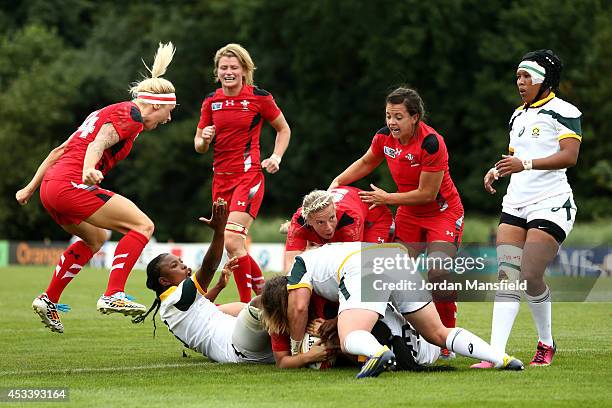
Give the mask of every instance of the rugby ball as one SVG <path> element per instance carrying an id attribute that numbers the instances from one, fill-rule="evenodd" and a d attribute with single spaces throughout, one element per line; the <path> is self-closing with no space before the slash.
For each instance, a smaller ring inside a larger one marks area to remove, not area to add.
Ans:
<path id="1" fill-rule="evenodd" d="M 303 339 L 301 347 L 301 353 L 307 353 L 312 347 L 316 343 L 321 340 L 319 337 L 306 333 Z M 336 355 L 325 361 L 312 363 L 306 365 L 310 368 L 320 370 L 326 369 L 330 368 L 334 366 L 336 361 Z"/>

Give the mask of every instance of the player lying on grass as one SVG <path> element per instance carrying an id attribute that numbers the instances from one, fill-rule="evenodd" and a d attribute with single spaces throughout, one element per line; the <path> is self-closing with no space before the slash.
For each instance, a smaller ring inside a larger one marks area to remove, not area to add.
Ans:
<path id="1" fill-rule="evenodd" d="M 393 241 L 394 229 L 393 215 L 387 206 L 379 206 L 369 209 L 369 205 L 364 203 L 359 196 L 360 189 L 348 186 L 340 186 L 331 190 L 315 190 L 306 195 L 303 199 L 302 206 L 297 209 L 291 220 L 281 226 L 281 232 L 287 232 L 285 247 L 285 272 L 289 271 L 295 257 L 310 247 L 322 245 L 331 242 L 352 242 L 356 241 L 381 243 Z"/>
<path id="2" fill-rule="evenodd" d="M 195 274 L 176 256 L 166 253 L 158 255 L 147 266 L 147 287 L 156 293 L 156 299 L 146 315 L 134 319 L 135 323 L 142 322 L 154 308 L 153 322 L 158 310 L 162 321 L 168 326 L 169 331 L 187 347 L 201 353 L 213 361 L 224 363 L 239 363 L 243 362 L 270 363 L 274 361 L 272 354 L 269 335 L 262 327 L 260 321 L 259 298 L 255 298 L 248 304 L 237 302 L 217 306 L 208 299 L 206 291 L 222 258 L 224 243 L 224 231 L 228 217 L 227 204 L 223 199 L 218 199 L 213 205 L 213 212 L 210 220 L 201 218 L 214 232 L 212 242 L 205 255 L 202 264 Z M 229 274 L 236 264 L 234 257 L 225 265 L 224 274 Z M 227 282 L 223 281 L 212 290 L 219 291 Z"/>
<path id="3" fill-rule="evenodd" d="M 304 353 L 291 354 L 288 317 L 287 312 L 287 276 L 277 276 L 268 281 L 261 296 L 262 302 L 262 316 L 263 322 L 270 332 L 275 360 L 277 368 L 297 368 L 304 367 L 317 362 L 323 362 L 320 368 L 328 368 L 332 366 L 331 362 L 339 347 L 337 327 L 337 318 L 338 304 L 323 298 L 314 293 L 311 296 L 308 310 L 309 322 L 306 328 L 307 332 L 322 339 Z M 397 368 L 401 370 L 416 370 L 434 363 L 440 355 L 440 348 L 425 341 L 393 306 L 389 304 L 382 319 L 376 322 L 371 332 L 380 343 L 387 346 L 394 351 L 397 359 Z"/>
<path id="4" fill-rule="evenodd" d="M 379 260 L 389 261 L 406 256 L 407 250 L 401 243 L 375 244 L 353 242 L 327 244 L 319 248 L 310 250 L 296 257 L 288 278 L 287 295 L 288 320 L 292 355 L 300 349 L 308 321 L 308 307 L 312 291 L 325 298 L 339 303 L 338 322 L 338 332 L 341 349 L 344 353 L 369 357 L 356 378 L 373 377 L 396 365 L 396 356 L 388 347 L 381 345 L 370 332 L 380 317 L 384 315 L 388 301 L 392 303 L 428 342 L 461 355 L 492 362 L 496 368 L 519 370 L 525 368 L 521 361 L 494 349 L 486 342 L 467 330 L 460 328 L 446 328 L 441 322 L 435 308 L 431 303 L 431 296 L 427 290 L 394 290 L 388 285 L 372 294 L 372 299 L 364 296 L 368 289 L 364 286 L 362 294 L 362 280 L 367 269 Z M 420 274 L 401 270 L 402 279 L 418 288 L 422 287 L 423 280 Z M 397 266 L 372 276 L 382 281 L 386 279 L 393 282 L 391 272 L 399 272 Z"/>

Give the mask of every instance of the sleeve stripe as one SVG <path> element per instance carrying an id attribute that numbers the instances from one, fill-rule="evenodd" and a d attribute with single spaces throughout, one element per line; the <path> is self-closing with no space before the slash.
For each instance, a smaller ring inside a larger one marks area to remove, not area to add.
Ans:
<path id="1" fill-rule="evenodd" d="M 574 138 L 580 141 L 582 141 L 582 136 L 575 134 L 571 133 L 573 134 L 564 134 L 560 136 L 559 137 L 558 139 L 559 141 L 567 138 Z"/>
<path id="2" fill-rule="evenodd" d="M 207 292 L 202 288 L 197 280 L 195 273 L 193 276 L 192 274 L 192 279 L 196 287 L 196 288 L 200 294 L 205 295 L 206 295 Z"/>
<path id="3" fill-rule="evenodd" d="M 173 286 L 169 288 L 160 295 L 160 299 L 162 302 L 176 290 L 178 288 L 175 286 Z"/>
<path id="4" fill-rule="evenodd" d="M 287 285 L 287 289 L 288 291 L 301 288 L 308 288 L 312 293 L 312 288 L 309 284 L 305 283 L 299 283 L 297 284 L 291 285 Z"/>

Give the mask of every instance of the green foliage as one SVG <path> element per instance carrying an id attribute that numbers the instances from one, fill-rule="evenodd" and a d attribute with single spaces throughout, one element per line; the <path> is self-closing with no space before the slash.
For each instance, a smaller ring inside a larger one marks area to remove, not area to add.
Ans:
<path id="1" fill-rule="evenodd" d="M 212 78 L 214 51 L 228 42 L 239 42 L 249 50 L 257 65 L 255 83 L 273 93 L 292 129 L 292 140 L 278 175 L 266 175 L 266 194 L 261 212 L 263 217 L 288 216 L 298 206 L 302 196 L 314 188 L 325 188 L 337 174 L 366 151 L 375 131 L 384 125 L 384 94 L 402 83 L 417 88 L 425 100 L 429 123 L 444 136 L 449 149 L 451 173 L 462 197 L 468 218 L 479 213 L 497 217 L 505 186 L 500 182 L 497 196 L 488 196 L 482 187 L 483 175 L 507 149 L 507 122 L 514 107 L 520 103 L 514 82 L 514 69 L 523 54 L 535 48 L 553 48 L 565 62 L 560 95 L 580 108 L 583 114 L 584 140 L 578 166 L 568 171 L 583 220 L 606 217 L 612 194 L 611 146 L 606 135 L 611 134 L 612 100 L 612 3 L 601 0 L 481 1 L 472 0 L 406 1 L 343 1 L 240 0 L 193 2 L 42 1 L 16 2 L 0 11 L 0 25 L 5 34 L 0 43 L 0 167 L 1 175 L 0 236 L 11 238 L 64 237 L 36 200 L 21 210 L 12 198 L 16 190 L 26 183 L 49 150 L 64 141 L 90 112 L 108 104 L 128 99 L 127 86 L 146 72 L 141 57 L 149 66 L 159 41 L 174 41 L 178 51 L 166 77 L 175 83 L 180 105 L 174 112 L 172 124 L 140 136 L 130 157 L 110 174 L 104 185 L 134 200 L 155 222 L 158 239 L 205 240 L 207 231 L 199 227 L 197 217 L 209 213 L 212 154 L 197 155 L 191 147 L 203 97 L 217 87 Z M 371 182 L 390 190 L 394 185 L 385 164 L 356 185 L 366 188 Z M 275 133 L 265 124 L 261 139 L 263 157 L 272 151 Z"/>

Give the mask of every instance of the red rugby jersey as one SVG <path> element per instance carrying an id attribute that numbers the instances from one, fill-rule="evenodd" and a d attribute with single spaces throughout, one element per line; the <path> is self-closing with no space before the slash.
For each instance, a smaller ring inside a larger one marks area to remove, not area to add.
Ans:
<path id="1" fill-rule="evenodd" d="M 119 162 L 127 157 L 131 150 L 135 139 L 144 128 L 143 120 L 139 108 L 132 102 L 121 102 L 103 108 L 90 114 L 77 130 L 73 133 L 62 155 L 54 165 L 48 169 L 44 176 L 44 180 L 63 180 L 72 181 L 78 184 L 82 183 L 82 176 L 84 160 L 88 145 L 96 138 L 102 125 L 110 122 L 119 135 L 120 139 L 117 143 L 104 151 L 95 168 L 105 174 Z"/>
<path id="2" fill-rule="evenodd" d="M 262 119 L 271 122 L 276 119 L 281 112 L 270 93 L 257 87 L 245 85 L 237 96 L 226 96 L 221 88 L 206 96 L 202 104 L 200 120 L 197 127 L 201 129 L 211 125 L 216 125 L 216 132 L 213 142 L 213 163 L 214 171 L 221 172 L 236 172 L 261 171 L 260 160 L 260 144 L 259 140 L 263 122 Z"/>
<path id="3" fill-rule="evenodd" d="M 292 218 L 288 231 L 285 249 L 287 251 L 302 251 L 306 249 L 308 241 L 322 245 L 329 242 L 354 242 L 363 240 L 365 221 L 368 214 L 368 205 L 361 200 L 358 194 L 361 190 L 357 188 L 348 186 L 342 186 L 332 190 L 334 197 L 334 201 L 336 208 L 336 214 L 338 222 L 335 232 L 331 239 L 327 241 L 320 237 L 312 227 L 307 225 L 302 213 L 302 207 L 298 208 Z"/>
<path id="4" fill-rule="evenodd" d="M 436 200 L 428 204 L 409 206 L 403 206 L 404 210 L 415 215 L 424 216 L 432 216 L 449 208 L 454 208 L 462 206 L 459 194 L 450 176 L 448 162 L 448 152 L 443 138 L 431 127 L 420 121 L 415 134 L 409 142 L 405 145 L 400 144 L 399 140 L 393 137 L 388 127 L 384 127 L 377 132 L 372 141 L 371 148 L 374 155 L 385 158 L 392 176 L 397 186 L 399 192 L 409 192 L 418 188 L 421 171 L 432 172 L 444 171 L 443 179 Z"/>

